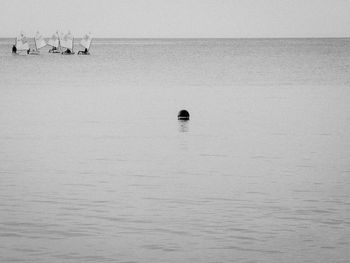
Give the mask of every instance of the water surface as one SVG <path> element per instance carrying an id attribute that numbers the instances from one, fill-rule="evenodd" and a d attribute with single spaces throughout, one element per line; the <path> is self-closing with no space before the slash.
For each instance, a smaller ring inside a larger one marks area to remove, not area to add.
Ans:
<path id="1" fill-rule="evenodd" d="M 0 262 L 273 262 L 349 262 L 350 224 L 350 39 L 344 39 L 197 39 L 95 39 L 89 56 L 65 56 L 50 53 L 44 48 L 39 56 L 13 56 L 10 52 L 13 40 L 0 38 Z M 177 112 L 183 108 L 191 112 L 190 122 L 177 122 Z"/>

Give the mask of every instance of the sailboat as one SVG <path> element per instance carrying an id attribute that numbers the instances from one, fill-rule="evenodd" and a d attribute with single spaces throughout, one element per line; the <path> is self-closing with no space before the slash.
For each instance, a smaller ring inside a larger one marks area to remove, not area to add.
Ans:
<path id="1" fill-rule="evenodd" d="M 37 55 L 41 52 L 39 51 L 43 46 L 44 48 L 47 44 L 45 40 L 39 32 L 38 30 L 34 38 L 35 48 L 36 49 L 32 51 L 31 50 L 29 54 L 33 55 Z"/>
<path id="2" fill-rule="evenodd" d="M 60 48 L 61 50 L 60 45 L 60 40 L 59 36 L 58 31 L 54 34 L 53 34 L 51 38 L 49 39 L 47 44 L 53 47 L 49 51 L 49 53 L 61 53 Z"/>
<path id="3" fill-rule="evenodd" d="M 15 47 L 16 45 L 17 52 L 20 51 L 26 51 L 28 54 L 29 50 L 29 45 L 25 36 L 23 32 L 16 38 L 16 42 Z"/>
<path id="4" fill-rule="evenodd" d="M 84 47 L 85 49 L 84 51 L 80 51 L 79 50 L 78 55 L 90 55 L 89 51 L 91 44 L 92 40 L 92 36 L 90 32 L 89 34 L 85 34 L 80 43 L 80 45 Z"/>
<path id="5" fill-rule="evenodd" d="M 68 33 L 64 35 L 62 39 L 60 41 L 61 47 L 66 48 L 66 49 L 62 54 L 66 55 L 70 55 L 74 54 L 73 48 L 74 46 L 74 38 L 70 31 Z"/>

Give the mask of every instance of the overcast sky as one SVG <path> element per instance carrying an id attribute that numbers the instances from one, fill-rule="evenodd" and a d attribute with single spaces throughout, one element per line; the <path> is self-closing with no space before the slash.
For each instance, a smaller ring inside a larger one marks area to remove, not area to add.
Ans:
<path id="1" fill-rule="evenodd" d="M 64 31 L 71 30 L 74 35 L 78 37 L 85 33 L 91 31 L 95 37 L 350 37 L 350 0 L 73 0 L 69 1 L 37 0 L 0 0 L 0 37 L 14 37 L 22 30 L 29 36 L 34 34 L 38 30 L 45 36 L 50 36 L 57 30 Z"/>

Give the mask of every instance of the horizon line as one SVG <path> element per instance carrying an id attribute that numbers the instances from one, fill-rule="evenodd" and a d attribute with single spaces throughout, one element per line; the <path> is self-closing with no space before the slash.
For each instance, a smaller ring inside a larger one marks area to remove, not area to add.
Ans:
<path id="1" fill-rule="evenodd" d="M 92 37 L 95 39 L 147 39 L 157 39 L 161 40 L 172 39 L 176 40 L 177 39 L 181 40 L 182 39 L 209 39 L 240 39 L 349 39 L 350 37 L 350 36 L 320 36 L 312 37 L 314 36 L 308 37 L 257 37 L 108 37 L 102 36 L 104 37 Z M 16 36 L 6 37 L 0 36 L 0 39 L 11 39 L 16 38 Z M 26 36 L 26 38 L 34 38 L 34 36 Z M 83 38 L 81 37 L 73 37 L 76 38 Z M 43 37 L 46 38 L 51 38 L 49 37 Z"/>

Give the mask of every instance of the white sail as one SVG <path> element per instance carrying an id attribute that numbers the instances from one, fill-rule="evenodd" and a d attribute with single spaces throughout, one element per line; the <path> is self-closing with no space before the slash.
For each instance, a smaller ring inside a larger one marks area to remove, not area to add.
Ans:
<path id="1" fill-rule="evenodd" d="M 17 37 L 16 42 L 16 47 L 18 51 L 29 50 L 29 45 L 26 39 L 26 38 L 22 32 L 20 35 L 20 36 Z"/>
<path id="2" fill-rule="evenodd" d="M 37 50 L 38 50 L 43 47 L 47 45 L 47 44 L 45 40 L 39 32 L 37 32 L 35 38 L 34 37 L 35 41 Z"/>
<path id="3" fill-rule="evenodd" d="M 59 46 L 59 40 L 58 33 L 54 34 L 53 34 L 51 38 L 49 40 L 47 44 L 53 47 L 54 47 L 58 48 Z"/>
<path id="4" fill-rule="evenodd" d="M 66 33 L 61 40 L 60 38 L 60 43 L 62 47 L 72 50 L 73 48 L 73 36 L 69 31 L 67 35 Z"/>
<path id="5" fill-rule="evenodd" d="M 80 45 L 89 50 L 92 40 L 92 37 L 90 32 L 89 34 L 85 34 L 80 43 Z"/>

